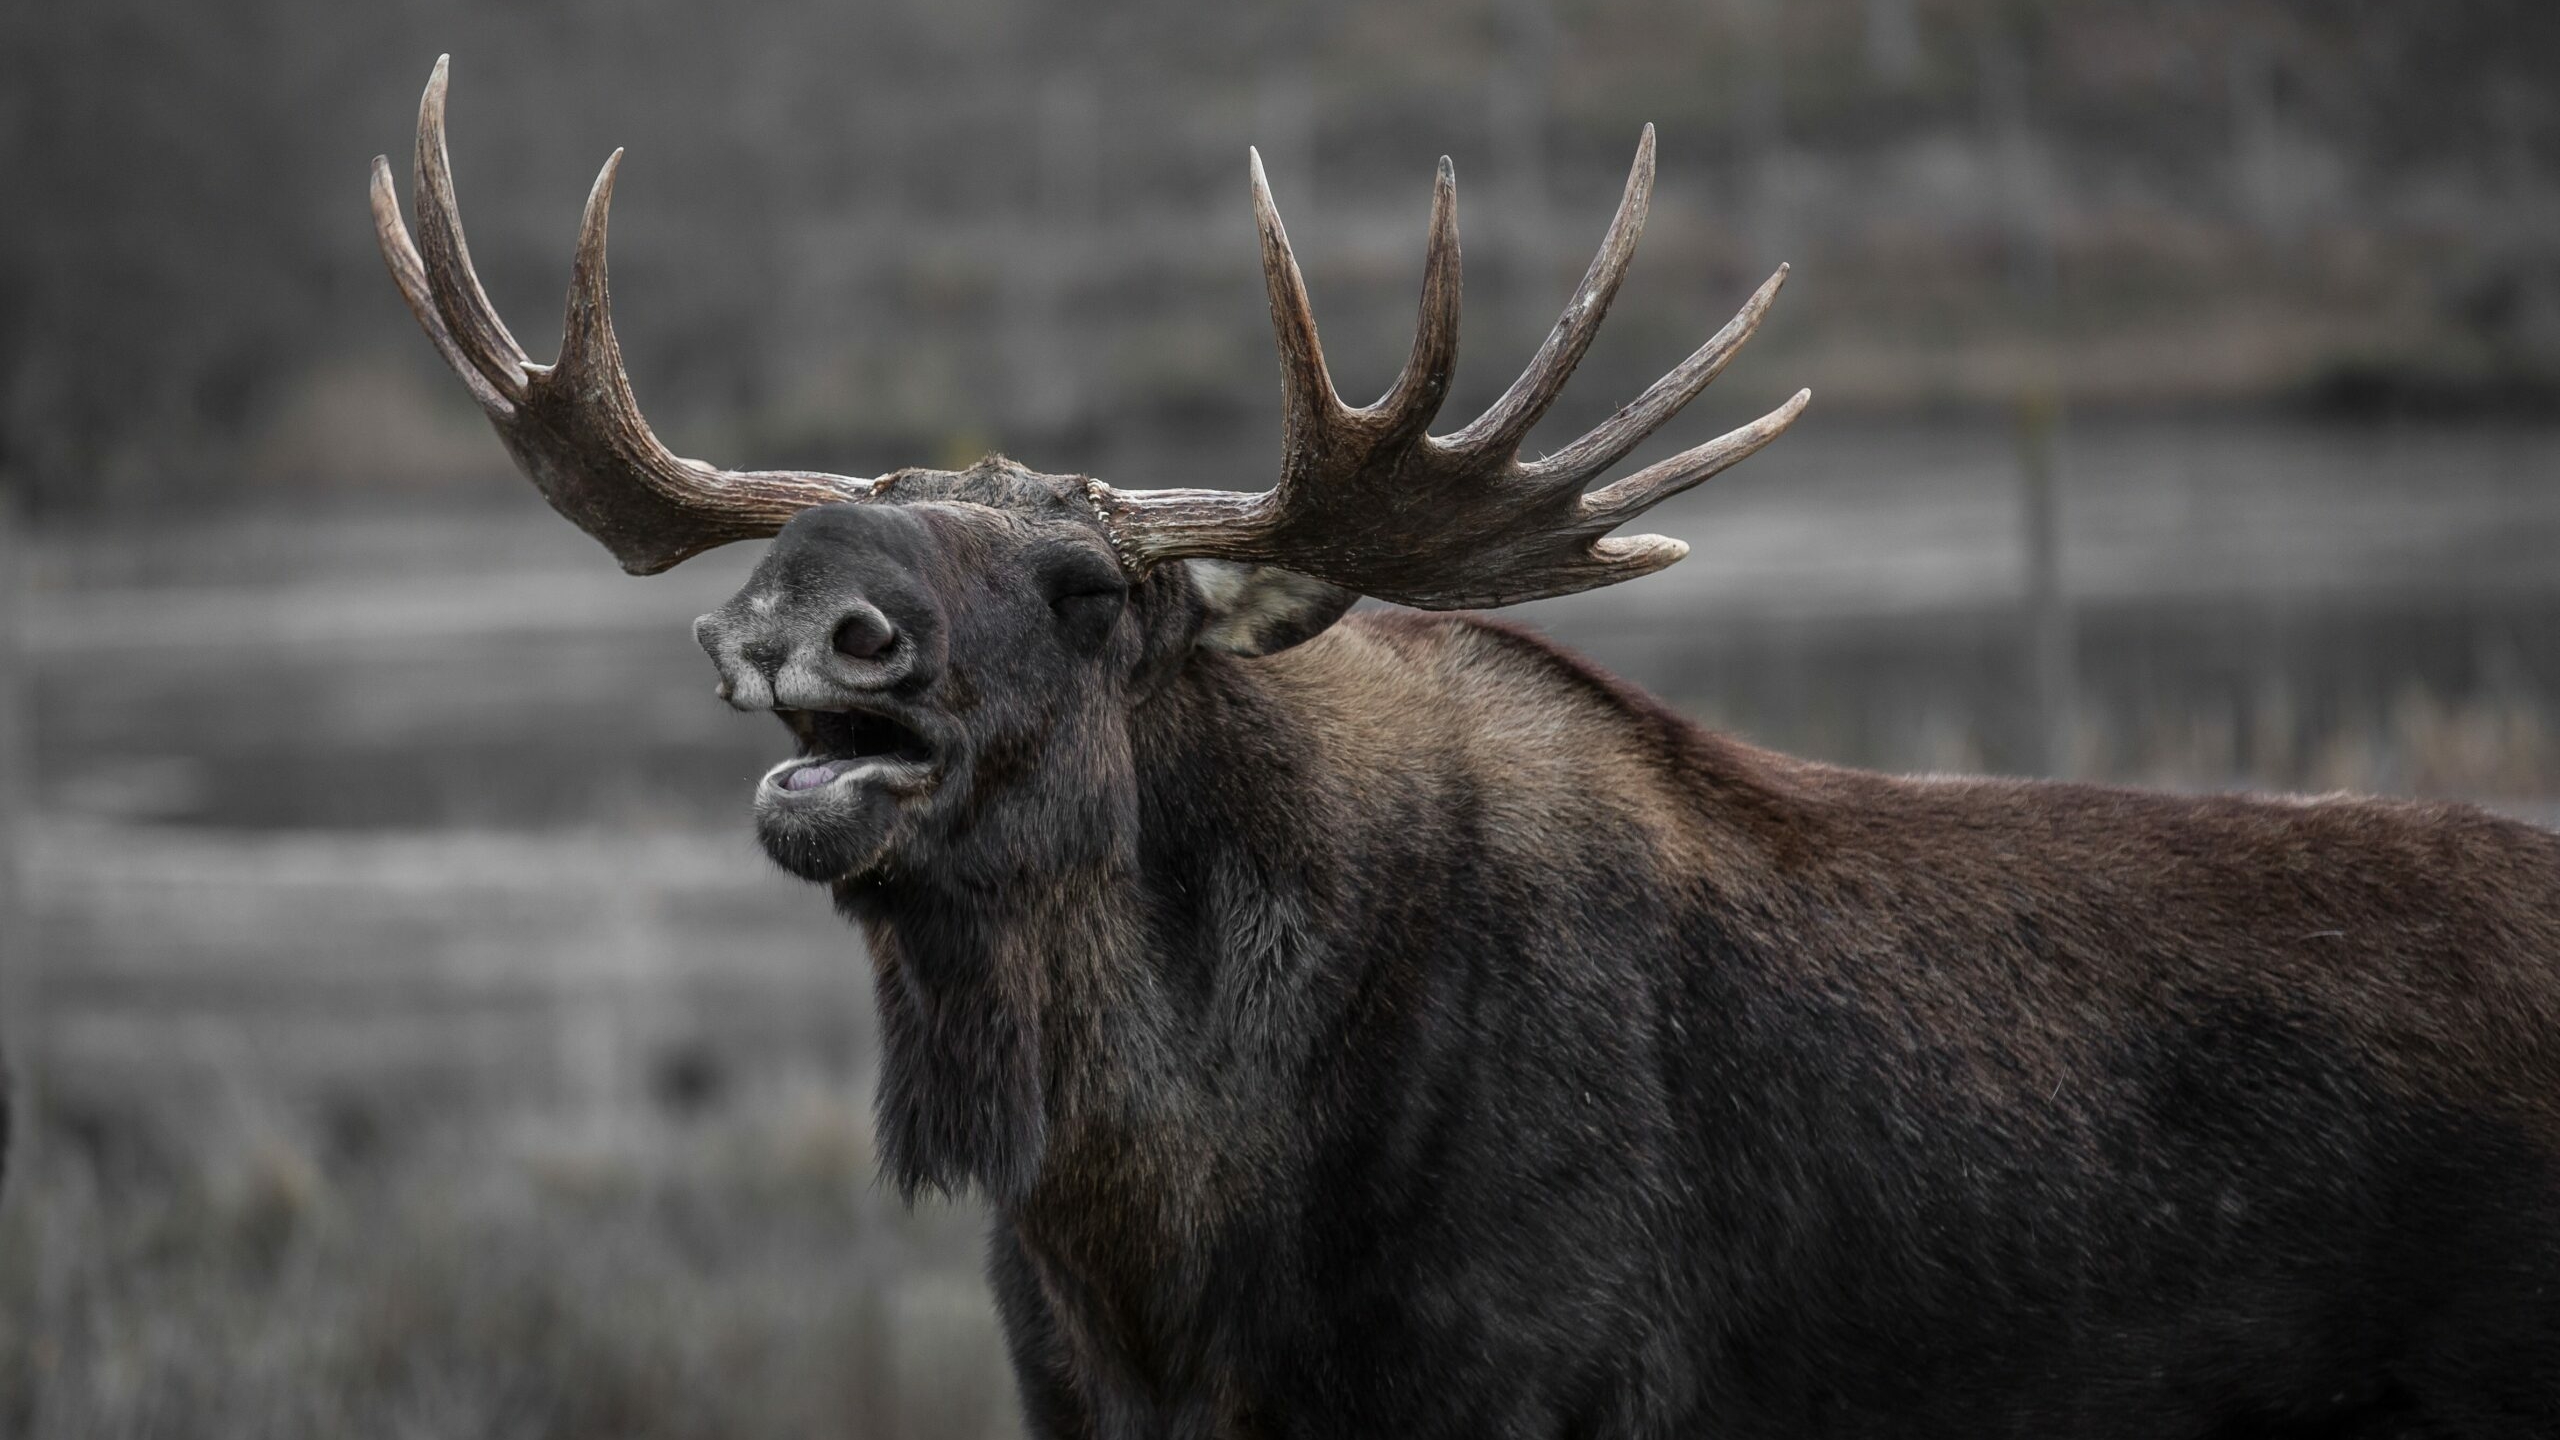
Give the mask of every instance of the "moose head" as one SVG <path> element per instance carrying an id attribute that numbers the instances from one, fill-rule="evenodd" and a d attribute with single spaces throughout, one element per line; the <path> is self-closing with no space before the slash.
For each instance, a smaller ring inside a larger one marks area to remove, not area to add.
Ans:
<path id="1" fill-rule="evenodd" d="M 1124 490 L 1084 477 L 1041 475 L 996 457 L 960 472 L 907 469 L 870 479 L 806 472 L 732 472 L 672 455 L 645 424 L 621 362 L 608 303 L 605 231 L 621 152 L 607 160 L 586 205 L 557 361 L 531 362 L 492 308 L 474 274 L 458 217 L 445 141 L 446 61 L 439 60 L 421 105 L 416 147 L 417 240 L 402 222 L 386 159 L 375 159 L 372 204 L 383 253 L 413 312 L 525 472 L 555 507 L 642 575 L 734 539 L 779 536 L 743 590 L 696 626 L 730 705 L 779 714 L 800 748 L 758 784 L 759 832 L 775 860 L 803 878 L 849 885 L 924 869 L 1000 881 L 1029 869 L 1054 874 L 1122 841 L 1128 782 L 1124 714 L 1200 657 L 1269 655 L 1321 633 L 1362 594 L 1427 610 L 1497 606 L 1631 580 L 1677 562 L 1688 548 L 1670 537 L 1609 532 L 1763 447 L 1794 422 L 1810 393 L 1733 432 L 1593 490 L 1590 485 L 1705 389 L 1754 332 L 1787 274 L 1782 266 L 1719 332 L 1632 403 L 1555 454 L 1525 459 L 1519 449 L 1588 348 L 1630 262 L 1653 192 L 1654 136 L 1646 127 L 1615 215 L 1585 276 L 1526 370 L 1483 415 L 1449 433 L 1432 434 L 1457 354 L 1461 278 L 1453 167 L 1442 158 L 1434 186 L 1417 335 L 1400 377 L 1374 405 L 1345 405 L 1330 380 L 1304 286 L 1257 156 L 1251 159 L 1252 196 L 1284 381 L 1283 462 L 1268 491 Z"/>

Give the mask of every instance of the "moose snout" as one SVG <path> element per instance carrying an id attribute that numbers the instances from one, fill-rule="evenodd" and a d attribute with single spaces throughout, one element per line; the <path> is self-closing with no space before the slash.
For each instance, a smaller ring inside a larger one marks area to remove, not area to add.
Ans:
<path id="1" fill-rule="evenodd" d="M 751 592 L 695 620 L 694 635 L 720 673 L 716 693 L 734 707 L 743 710 L 795 709 L 825 711 L 846 709 L 866 694 L 886 689 L 909 678 L 918 658 L 899 627 L 879 606 L 858 598 L 823 607 L 791 606 Z"/>
<path id="2" fill-rule="evenodd" d="M 911 694 L 932 681 L 940 667 L 944 625 L 926 578 L 937 561 L 933 538 L 925 520 L 904 506 L 840 503 L 803 511 L 788 522 L 740 592 L 695 623 L 695 636 L 720 672 L 720 696 L 738 709 L 846 710 L 891 687 Z"/>

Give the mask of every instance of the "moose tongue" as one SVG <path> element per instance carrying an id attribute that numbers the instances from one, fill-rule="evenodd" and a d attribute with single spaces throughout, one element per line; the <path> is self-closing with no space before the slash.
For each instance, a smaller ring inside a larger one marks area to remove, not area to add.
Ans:
<path id="1" fill-rule="evenodd" d="M 811 789 L 827 783 L 838 776 L 839 768 L 834 762 L 826 762 L 797 768 L 787 776 L 783 783 L 785 789 L 795 791 Z"/>

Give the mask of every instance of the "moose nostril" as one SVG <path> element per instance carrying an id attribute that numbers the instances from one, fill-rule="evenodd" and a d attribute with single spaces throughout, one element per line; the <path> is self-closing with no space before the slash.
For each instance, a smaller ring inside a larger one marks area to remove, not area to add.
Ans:
<path id="1" fill-rule="evenodd" d="M 856 606 L 837 626 L 832 634 L 832 646 L 839 653 L 855 659 L 874 659 L 889 649 L 896 639 L 896 630 L 889 620 L 874 607 L 865 604 Z"/>

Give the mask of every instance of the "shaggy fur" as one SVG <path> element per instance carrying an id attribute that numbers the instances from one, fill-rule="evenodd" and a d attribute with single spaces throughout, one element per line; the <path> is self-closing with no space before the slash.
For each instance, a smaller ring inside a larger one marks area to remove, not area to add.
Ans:
<path id="1" fill-rule="evenodd" d="M 824 844 L 768 815 L 766 841 L 830 884 L 870 939 L 885 1041 L 880 1110 L 885 1162 L 901 1185 L 982 1192 L 994 1209 L 990 1268 L 1032 1432 L 1046 1436 L 2551 1436 L 2560 1418 L 2560 836 L 2457 805 L 2153 794 L 2081 785 L 1885 777 L 1785 758 L 1706 732 L 1533 635 L 1479 618 L 1360 612 L 1277 654 L 1239 656 L 1196 637 L 1260 633 L 1214 610 L 1217 594 L 1289 594 L 1165 568 L 1100 609 L 1042 589 L 1056 551 L 1100 543 L 1068 488 L 985 466 L 902 507 L 930 533 L 924 568 L 856 522 L 793 522 L 730 613 L 725 672 L 746 635 L 805 633 L 849 594 L 907 594 L 934 653 L 910 657 L 897 702 L 935 721 L 942 782 L 878 833 Z"/>

